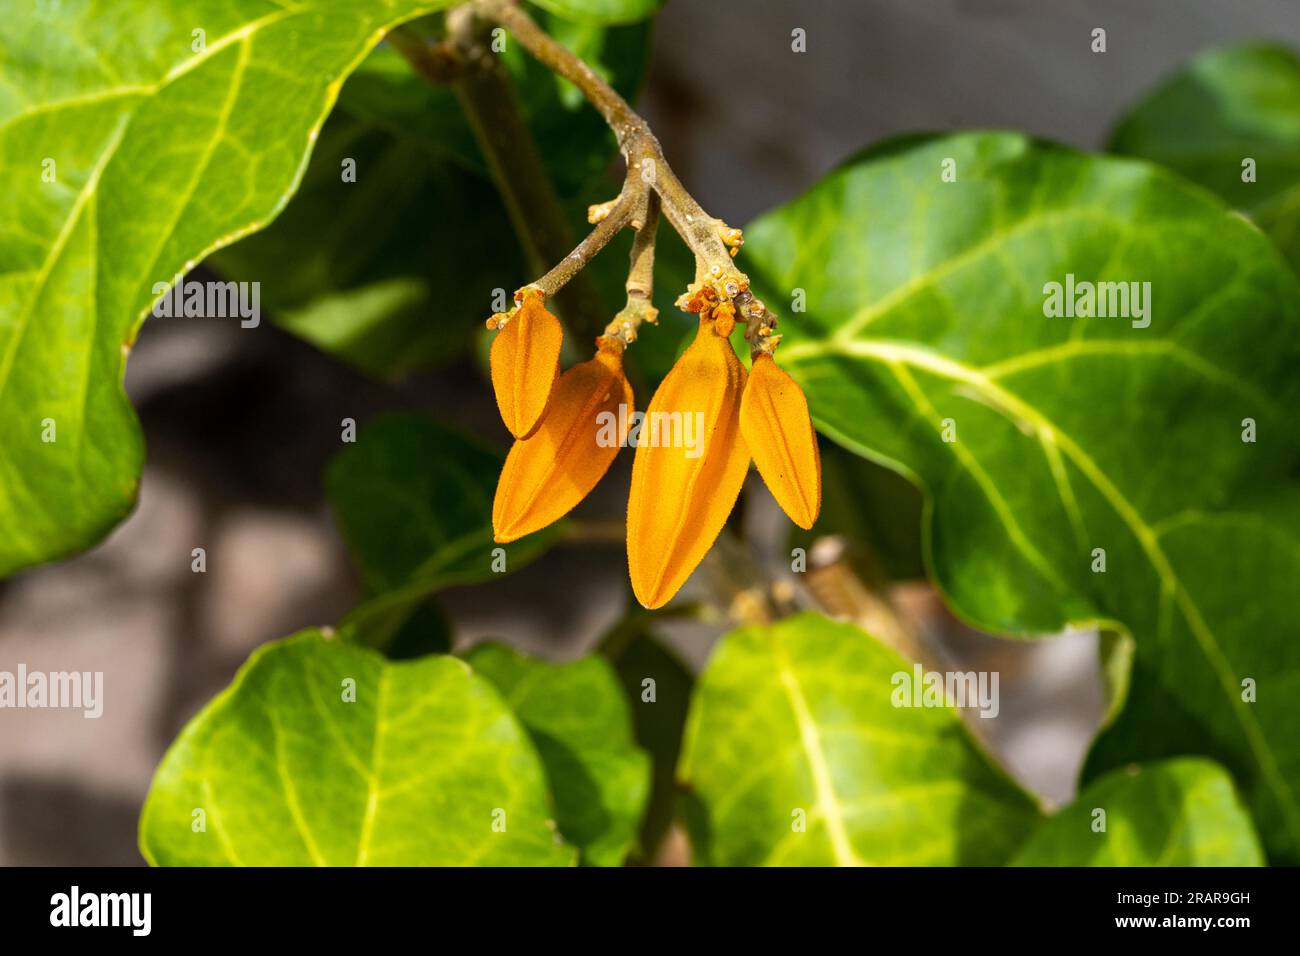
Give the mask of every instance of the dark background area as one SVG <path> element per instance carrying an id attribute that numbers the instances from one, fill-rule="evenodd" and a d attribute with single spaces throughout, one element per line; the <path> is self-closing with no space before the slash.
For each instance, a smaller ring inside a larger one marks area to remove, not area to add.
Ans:
<path id="1" fill-rule="evenodd" d="M 0 669 L 104 671 L 107 703 L 99 721 L 60 711 L 0 711 L 0 864 L 136 864 L 135 819 L 157 761 L 184 721 L 226 683 L 255 646 L 308 626 L 334 623 L 360 593 L 320 492 L 322 469 L 339 447 L 339 422 L 393 408 L 424 409 L 505 444 L 489 390 L 470 364 L 422 376 L 396 387 L 368 380 L 264 321 L 255 331 L 221 320 L 160 319 L 146 323 L 128 367 L 127 386 L 143 423 L 149 452 L 138 510 L 103 545 L 72 561 L 28 572 L 0 585 Z M 1300 4 L 1292 0 L 749 0 L 671 0 L 658 21 L 654 58 L 641 104 L 677 172 L 708 210 L 738 224 L 793 196 L 856 151 L 898 132 L 999 127 L 1018 129 L 1083 148 L 1098 148 L 1121 111 L 1192 54 L 1235 39 L 1269 37 L 1300 45 Z M 1080 634 L 1033 646 L 962 636 L 920 592 L 911 600 L 933 638 L 962 660 L 995 660 L 1003 672 L 1003 713 L 993 734 L 995 747 L 1020 778 L 1054 801 L 1068 799 L 1079 760 L 1099 714 L 1094 635 Z M 563 548 L 503 581 L 453 591 L 444 602 L 464 643 L 492 636 L 556 658 L 580 654 L 619 616 L 627 591 L 622 544 Z M 631 456 L 624 455 L 587 511 L 619 519 Z M 693 664 L 702 663 L 720 627 L 675 627 L 672 641 Z M 190 572 L 191 548 L 207 548 L 207 574 Z M 792 53 L 789 37 L 796 26 L 807 30 L 807 53 Z M 1107 53 L 1090 52 L 1094 27 L 1107 29 Z M 763 537 L 765 509 L 749 517 Z"/>

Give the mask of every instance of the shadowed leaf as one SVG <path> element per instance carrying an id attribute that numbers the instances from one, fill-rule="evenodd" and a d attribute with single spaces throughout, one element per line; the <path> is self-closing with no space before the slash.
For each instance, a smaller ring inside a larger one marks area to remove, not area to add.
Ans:
<path id="1" fill-rule="evenodd" d="M 557 823 L 565 839 L 581 849 L 584 863 L 605 866 L 620 866 L 635 840 L 649 789 L 649 758 L 635 743 L 626 702 L 615 674 L 602 658 L 590 657 L 568 663 L 554 664 L 531 658 L 504 646 L 491 644 L 474 647 L 465 657 L 477 673 L 492 683 L 531 735 L 544 764 L 557 809 Z"/>

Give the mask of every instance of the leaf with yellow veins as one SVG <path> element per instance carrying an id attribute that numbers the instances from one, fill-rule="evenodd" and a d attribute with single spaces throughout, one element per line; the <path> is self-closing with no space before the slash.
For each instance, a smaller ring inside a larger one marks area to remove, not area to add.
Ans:
<path id="1" fill-rule="evenodd" d="M 628 509 L 628 568 L 636 598 L 647 608 L 656 608 L 670 601 L 702 559 L 719 534 L 739 494 L 749 465 L 749 452 L 740 428 L 740 408 L 746 373 L 728 340 L 718 335 L 711 321 L 702 319 L 696 339 L 677 361 L 652 398 L 638 439 Z"/>
<path id="2" fill-rule="evenodd" d="M 535 434 L 514 443 L 500 475 L 493 507 L 493 523 L 496 542 L 507 543 L 550 525 L 574 508 L 602 478 L 623 444 L 633 409 L 633 392 L 623 373 L 621 346 L 604 345 L 593 358 L 566 371 L 559 380 L 546 415 Z M 627 406 L 621 415 L 619 405 Z"/>
<path id="3" fill-rule="evenodd" d="M 534 434 L 545 416 L 559 373 L 559 362 L 563 331 L 558 319 L 545 308 L 543 298 L 536 293 L 527 296 L 515 314 L 498 331 L 490 349 L 491 380 L 502 419 L 509 431 L 518 439 L 525 439 Z"/>
<path id="4" fill-rule="evenodd" d="M 805 529 L 810 529 L 819 514 L 821 499 L 821 469 L 817 442 L 804 393 L 791 377 L 778 367 L 770 354 L 761 354 L 754 359 L 742 399 L 740 415 L 741 430 L 756 465 L 772 495 L 793 522 Z"/>

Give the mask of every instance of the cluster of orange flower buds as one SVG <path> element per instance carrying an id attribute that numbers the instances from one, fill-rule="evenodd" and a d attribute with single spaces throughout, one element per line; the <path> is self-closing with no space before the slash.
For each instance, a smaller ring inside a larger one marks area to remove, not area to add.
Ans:
<path id="1" fill-rule="evenodd" d="M 636 598 L 647 608 L 661 607 L 677 593 L 719 535 L 738 497 L 752 459 L 780 506 L 800 527 L 811 528 L 820 510 L 820 459 L 806 399 L 795 381 L 775 364 L 769 342 L 756 343 L 752 369 L 748 374 L 728 339 L 735 325 L 735 306 L 708 283 L 698 283 L 680 304 L 701 316 L 696 337 L 660 384 L 643 418 L 651 438 L 644 433 L 637 439 L 627 516 L 627 551 L 630 577 Z M 528 288 L 513 315 L 496 315 L 488 323 L 499 330 L 491 350 L 491 376 L 502 418 L 516 439 L 506 461 L 496 490 L 493 519 L 496 541 L 508 542 L 545 527 L 575 507 L 598 484 L 627 438 L 633 414 L 633 393 L 621 367 L 625 341 L 611 334 L 598 338 L 596 356 L 558 375 L 562 331 L 538 290 Z M 653 439 L 659 421 L 698 422 L 699 448 Z M 601 422 L 618 421 L 616 436 L 603 435 Z"/>

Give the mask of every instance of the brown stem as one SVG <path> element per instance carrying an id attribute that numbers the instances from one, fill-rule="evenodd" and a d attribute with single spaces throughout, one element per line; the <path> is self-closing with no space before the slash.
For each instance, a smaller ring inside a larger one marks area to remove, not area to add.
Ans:
<path id="1" fill-rule="evenodd" d="M 646 198 L 643 220 L 639 224 L 634 220 L 633 225 L 638 231 L 631 251 L 629 276 L 625 287 L 629 300 L 648 300 L 652 293 L 656 235 L 659 219 L 660 201 L 657 194 L 651 192 Z"/>
<path id="2" fill-rule="evenodd" d="M 627 298 L 625 306 L 606 327 L 605 336 L 619 338 L 625 345 L 635 341 L 639 327 L 643 321 L 657 322 L 658 310 L 652 305 L 653 279 L 656 235 L 659 219 L 660 200 L 656 193 L 648 192 L 645 196 L 640 219 L 633 218 L 631 225 L 637 230 L 630 256 L 629 272 L 625 287 Z"/>
<path id="3" fill-rule="evenodd" d="M 577 277 L 589 262 L 624 228 L 632 224 L 635 217 L 638 199 L 628 193 L 636 191 L 625 184 L 624 190 L 591 232 L 567 255 L 544 275 L 529 286 L 543 291 L 548 298 L 558 293 Z"/>
<path id="4" fill-rule="evenodd" d="M 732 251 L 740 245 L 739 231 L 731 229 L 721 220 L 708 215 L 687 191 L 664 158 L 662 148 L 643 118 L 611 87 L 581 59 L 551 37 L 512 0 L 475 0 L 470 4 L 480 16 L 503 25 L 530 54 L 549 69 L 573 83 L 598 110 L 614 132 L 628 165 L 629 183 L 633 176 L 659 196 L 665 217 L 694 253 L 697 261 L 697 283 L 707 284 L 720 301 L 733 303 L 747 323 L 747 334 L 755 351 L 770 350 L 772 343 L 769 337 L 776 324 L 774 316 L 750 293 L 748 277 L 733 266 Z"/>
<path id="5" fill-rule="evenodd" d="M 583 61 L 549 35 L 526 13 L 511 0 L 475 0 L 471 5 L 481 17 L 506 27 L 534 58 L 553 72 L 572 82 L 600 112 L 617 137 L 621 149 L 632 135 L 650 136 L 649 127 L 621 96 Z"/>

